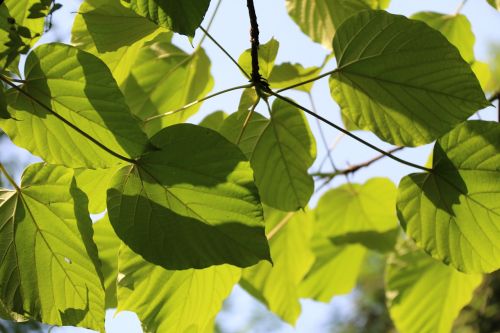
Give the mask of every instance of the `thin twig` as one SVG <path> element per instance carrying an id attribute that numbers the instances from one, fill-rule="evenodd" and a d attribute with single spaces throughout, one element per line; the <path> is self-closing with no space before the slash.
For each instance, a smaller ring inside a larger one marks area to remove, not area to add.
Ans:
<path id="1" fill-rule="evenodd" d="M 345 135 L 344 133 L 339 133 L 339 135 L 335 138 L 333 143 L 328 147 L 328 152 L 330 155 L 333 151 L 338 145 L 342 139 L 343 137 L 344 139 Z M 318 172 L 321 170 L 324 165 L 328 160 L 327 155 L 325 155 L 318 168 Z"/>
<path id="2" fill-rule="evenodd" d="M 328 179 L 332 179 L 337 176 L 342 175 L 348 175 L 354 173 L 363 168 L 365 168 L 387 156 L 394 153 L 400 151 L 406 147 L 397 147 L 388 151 L 365 162 L 357 164 L 341 170 L 337 170 L 333 172 L 328 173 L 324 173 L 320 172 L 310 174 L 321 179 L 325 178 Z"/>
<path id="3" fill-rule="evenodd" d="M 21 190 L 20 188 L 14 180 L 7 171 L 2 163 L 0 163 L 0 170 L 5 176 L 9 182 L 15 189 L 17 192 L 21 192 Z"/>
<path id="4" fill-rule="evenodd" d="M 218 11 L 220 6 L 222 2 L 222 0 L 219 0 L 216 5 L 213 13 L 207 25 L 206 30 L 207 31 L 209 31 Z M 198 44 L 197 49 L 201 47 L 203 43 L 207 36 L 207 35 L 205 32 Z"/>
<path id="5" fill-rule="evenodd" d="M 294 106 L 302 110 L 312 116 L 318 119 L 341 132 L 349 136 L 357 141 L 374 150 L 402 164 L 416 168 L 428 172 L 432 172 L 432 169 L 427 168 L 407 161 L 399 158 L 379 148 L 355 135 L 341 127 L 335 124 L 323 117 L 317 114 L 288 98 L 280 95 L 270 90 L 269 89 L 268 93 L 280 99 L 285 101 Z"/>
<path id="6" fill-rule="evenodd" d="M 334 162 L 330 152 L 327 140 L 323 130 L 322 125 L 319 119 L 315 118 L 319 130 L 320 136 L 321 139 L 326 151 L 326 157 L 329 161 L 334 171 L 337 169 Z M 312 111 L 316 114 L 317 114 L 317 110 L 314 101 L 313 97 L 310 91 L 307 94 L 311 105 Z"/>
<path id="7" fill-rule="evenodd" d="M 255 110 L 257 106 L 260 101 L 260 96 L 253 105 L 246 118 L 244 122 L 237 140 L 236 144 L 239 145 L 242 138 L 246 129 Z"/>
<path id="8" fill-rule="evenodd" d="M 93 137 L 82 130 L 57 113 L 49 107 L 39 100 L 27 92 L 16 85 L 7 78 L 0 74 L 0 80 L 4 82 L 11 87 L 22 94 L 30 99 L 68 126 L 108 153 L 113 156 L 129 163 L 136 164 L 136 160 L 121 155 L 115 152 L 98 141 Z"/>
<path id="9" fill-rule="evenodd" d="M 189 103 L 178 109 L 169 111 L 158 115 L 152 116 L 143 120 L 143 123 L 147 123 L 150 121 L 167 116 L 180 112 L 189 108 L 195 105 L 207 100 L 225 93 L 230 92 L 236 90 L 248 88 L 252 87 L 252 84 L 244 84 L 246 85 L 242 85 L 226 89 L 223 90 L 207 96 Z"/>
<path id="10" fill-rule="evenodd" d="M 289 212 L 266 236 L 268 241 L 272 239 L 291 219 L 295 213 L 296 212 Z"/>
<path id="11" fill-rule="evenodd" d="M 205 30 L 201 25 L 200 28 L 213 43 L 234 63 L 245 76 L 249 79 L 251 79 L 251 77 L 238 63 L 228 52 L 224 47 L 220 44 L 209 34 L 207 30 Z"/>
<path id="12" fill-rule="evenodd" d="M 338 71 L 338 69 L 334 69 L 318 76 L 289 86 L 275 91 L 278 93 L 295 88 L 323 78 L 332 74 L 333 74 Z"/>

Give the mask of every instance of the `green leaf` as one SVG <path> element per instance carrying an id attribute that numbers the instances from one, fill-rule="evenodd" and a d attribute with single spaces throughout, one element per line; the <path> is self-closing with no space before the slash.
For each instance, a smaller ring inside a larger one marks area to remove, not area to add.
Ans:
<path id="1" fill-rule="evenodd" d="M 293 326 L 301 312 L 298 290 L 300 283 L 314 261 L 314 256 L 310 249 L 310 240 L 312 232 L 313 222 L 311 214 L 300 211 L 291 213 L 270 209 L 265 209 L 266 235 L 271 236 L 270 243 L 271 255 L 273 259 L 273 266 L 268 262 L 262 262 L 255 266 L 243 270 L 242 278 L 240 285 L 262 302 L 273 312 Z"/>
<path id="2" fill-rule="evenodd" d="M 472 31 L 471 25 L 467 17 L 461 14 L 453 15 L 442 14 L 434 12 L 420 12 L 410 16 L 411 19 L 423 21 L 431 27 L 439 31 L 447 38 L 449 42 L 457 47 L 461 55 L 466 62 L 470 63 L 474 61 L 474 49 L 475 37 Z"/>
<path id="3" fill-rule="evenodd" d="M 42 17 L 34 18 L 29 17 L 32 8 L 34 8 L 41 0 L 5 0 L 2 6 L 4 6 L 8 9 L 8 13 L 15 21 L 16 26 L 21 26 L 29 30 L 33 38 L 28 39 L 27 41 L 29 45 L 33 46 L 43 33 L 44 29 L 45 16 L 48 14 L 48 10 Z"/>
<path id="4" fill-rule="evenodd" d="M 313 265 L 305 277 L 300 286 L 299 291 L 300 296 L 304 298 L 310 298 L 322 302 L 329 302 L 333 296 L 350 293 L 355 286 L 367 251 L 366 248 L 360 245 L 335 246 L 327 239 L 318 237 L 313 243 L 313 250 L 315 254 L 315 260 Z"/>
<path id="5" fill-rule="evenodd" d="M 335 244 L 340 245 L 355 243 L 359 243 L 369 248 L 384 252 L 393 250 L 399 230 L 395 208 L 396 198 L 396 186 L 387 178 L 374 178 L 362 185 L 349 183 L 327 192 L 321 197 L 315 210 L 316 214 L 317 226 L 322 232 L 326 236 Z"/>
<path id="6" fill-rule="evenodd" d="M 305 34 L 309 36 L 314 41 L 319 43 L 326 48 L 332 50 L 332 41 L 336 31 L 345 20 L 357 12 L 369 9 L 371 0 L 286 0 L 287 11 L 290 16 Z"/>
<path id="7" fill-rule="evenodd" d="M 490 5 L 494 8 L 498 10 L 500 10 L 500 0 L 487 0 Z"/>
<path id="8" fill-rule="evenodd" d="M 147 18 L 158 25 L 187 36 L 194 37 L 195 31 L 202 22 L 211 0 L 124 0 L 136 13 Z"/>
<path id="9" fill-rule="evenodd" d="M 123 275 L 118 284 L 118 311 L 135 311 L 148 332 L 177 333 L 208 332 L 213 330 L 213 322 L 217 314 L 221 309 L 223 302 L 239 279 L 241 270 L 228 265 L 214 266 L 200 270 L 193 269 L 177 271 L 170 271 L 147 262 L 128 248 L 123 247 L 120 249 L 119 266 L 120 275 Z"/>
<path id="10" fill-rule="evenodd" d="M 134 165 L 122 168 L 114 177 L 107 194 L 108 210 L 111 222 L 119 237 L 130 247 L 149 261 L 169 269 L 203 268 L 213 265 L 226 263 L 243 267 L 252 265 L 263 259 L 270 260 L 268 244 L 264 234 L 262 211 L 250 166 L 239 149 L 213 130 L 189 124 L 177 124 L 158 132 L 150 141 L 159 149 L 146 154 Z"/>
<path id="11" fill-rule="evenodd" d="M 41 45 L 28 56 L 25 68 L 26 83 L 21 87 L 29 94 L 113 151 L 126 157 L 133 158 L 140 156 L 145 150 L 148 144 L 147 139 L 132 116 L 123 96 L 107 67 L 95 56 L 67 45 L 54 43 Z M 118 164 L 120 160 L 108 153 L 67 125 L 24 95 L 12 89 L 8 99 L 11 116 L 17 120 L 0 121 L 3 129 L 16 144 L 43 158 L 48 163 L 64 165 L 68 167 L 105 168 Z"/>
<path id="12" fill-rule="evenodd" d="M 500 127 L 499 123 L 480 121 L 469 121 L 462 124 L 436 142 L 433 153 L 433 167 L 431 173 L 412 174 L 403 178 L 399 186 L 397 208 L 400 221 L 407 234 L 416 241 L 417 245 L 435 258 L 464 272 L 492 272 L 500 267 L 500 182 Z"/>
<path id="13" fill-rule="evenodd" d="M 474 61 L 471 65 L 471 67 L 479 82 L 483 91 L 488 92 L 494 91 L 494 88 L 492 86 L 493 77 L 492 73 L 488 64 L 483 62 L 478 61 Z"/>
<path id="14" fill-rule="evenodd" d="M 318 76 L 321 72 L 321 68 L 314 66 L 305 68 L 300 64 L 284 63 L 279 65 L 274 66 L 271 73 L 269 77 L 269 83 L 273 89 L 279 89 L 291 86 L 314 78 Z M 306 84 L 299 86 L 293 89 L 306 92 L 310 92 L 314 83 L 315 82 L 311 82 Z"/>
<path id="15" fill-rule="evenodd" d="M 75 18 L 72 30 L 72 44 L 82 49 L 99 57 L 108 66 L 116 80 L 120 84 L 126 79 L 135 62 L 137 56 L 144 43 L 152 39 L 165 29 L 160 29 L 154 24 L 145 18 L 136 14 L 135 12 L 121 5 L 120 0 L 86 0 L 81 5 Z"/>
<path id="16" fill-rule="evenodd" d="M 427 332 L 446 333 L 451 332 L 453 323 L 462 308 L 470 302 L 474 291 L 479 285 L 482 279 L 481 275 L 469 275 L 461 273 L 451 267 L 444 265 L 421 252 L 405 249 L 389 260 L 386 271 L 386 292 L 390 314 L 398 331 L 402 333 L 414 333 Z"/>
<path id="17" fill-rule="evenodd" d="M 312 177 L 307 172 L 316 157 L 316 144 L 306 119 L 301 111 L 285 102 L 280 100 L 275 100 L 272 106 L 271 117 L 267 119 L 258 113 L 254 113 L 239 142 L 239 147 L 248 158 L 255 173 L 255 181 L 260 193 L 262 202 L 274 208 L 286 211 L 294 211 L 306 206 L 313 192 L 314 184 Z M 232 142 L 237 143 L 240 136 L 243 125 L 248 113 L 247 111 L 241 111 L 228 116 L 221 129 L 221 133 Z"/>
<path id="18" fill-rule="evenodd" d="M 94 232 L 93 238 L 98 248 L 99 259 L 101 263 L 101 270 L 104 278 L 105 296 L 105 308 L 108 309 L 117 307 L 117 289 L 118 267 L 118 259 L 121 242 L 117 235 L 115 233 L 109 221 L 107 213 L 103 218 L 93 224 Z"/>
<path id="19" fill-rule="evenodd" d="M 87 211 L 85 196 L 75 187 L 72 170 L 41 164 L 36 164 L 27 168 L 23 176 L 20 192 L 5 190 L 0 190 L 0 298 L 4 306 L 11 312 L 53 325 L 65 325 L 80 326 L 99 330 L 104 328 L 104 291 L 98 269 L 97 249 L 92 241 L 92 224 Z"/>
<path id="20" fill-rule="evenodd" d="M 100 214 L 106 210 L 106 192 L 109 186 L 111 179 L 118 170 L 123 167 L 123 163 L 112 168 L 95 170 L 91 169 L 75 169 L 75 178 L 78 188 L 82 190 L 87 195 L 89 203 L 88 207 L 91 214 Z"/>
<path id="21" fill-rule="evenodd" d="M 338 30 L 333 43 L 338 66 L 337 70 L 330 78 L 330 88 L 334 99 L 339 103 L 343 115 L 361 129 L 370 130 L 382 139 L 395 145 L 416 146 L 431 142 L 448 131 L 480 109 L 489 105 L 471 68 L 461 57 L 457 49 L 440 33 L 423 23 L 381 11 L 364 11 L 346 20 Z"/>
<path id="22" fill-rule="evenodd" d="M 266 79 L 269 77 L 273 69 L 275 60 L 279 49 L 279 43 L 275 38 L 271 38 L 267 43 L 260 45 L 258 55 L 259 66 L 261 75 Z M 247 74 L 252 74 L 252 66 L 251 49 L 246 49 L 241 55 L 238 60 L 239 65 L 244 69 Z"/>
<path id="23" fill-rule="evenodd" d="M 5 119 L 9 119 L 10 117 L 10 115 L 7 109 L 7 102 L 6 98 L 5 93 L 2 86 L 0 86 L 0 118 Z"/>
<path id="24" fill-rule="evenodd" d="M 198 49 L 192 54 L 188 54 L 172 44 L 165 40 L 165 34 L 161 34 L 151 42 L 146 43 L 139 53 L 129 76 L 121 88 L 134 115 L 143 121 L 143 127 L 150 137 L 161 129 L 176 123 L 182 123 L 199 110 L 202 104 L 199 103 L 189 108 L 183 109 L 185 105 L 204 97 L 213 88 L 214 82 L 210 72 L 210 60 L 202 48 Z M 165 115 L 150 121 L 146 119 L 160 115 Z"/>
<path id="25" fill-rule="evenodd" d="M 224 121 L 228 116 L 228 114 L 223 111 L 219 110 L 212 113 L 206 116 L 199 124 L 201 126 L 211 129 L 215 131 L 219 131 Z"/>

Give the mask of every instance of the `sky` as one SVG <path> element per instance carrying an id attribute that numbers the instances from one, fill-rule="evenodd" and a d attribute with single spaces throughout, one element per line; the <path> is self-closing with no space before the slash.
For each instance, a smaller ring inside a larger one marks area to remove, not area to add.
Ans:
<path id="1" fill-rule="evenodd" d="M 261 44 L 273 37 L 281 43 L 276 63 L 287 62 L 299 63 L 305 66 L 319 66 L 328 53 L 323 47 L 310 41 L 286 13 L 285 0 L 254 0 L 259 22 Z M 249 23 L 245 0 L 223 0 L 210 32 L 228 51 L 233 57 L 238 58 L 241 53 L 249 47 Z M 471 21 L 476 40 L 475 49 L 476 59 L 487 62 L 490 57 L 490 49 L 493 44 L 500 44 L 500 14 L 487 5 L 486 0 L 469 0 L 461 11 Z M 286 324 L 280 325 L 272 314 L 267 315 L 272 324 L 278 325 L 273 331 L 281 333 L 298 332 L 326 332 L 326 326 L 333 312 L 342 317 L 350 314 L 352 305 L 350 296 L 335 297 L 330 304 L 323 304 L 311 301 L 302 301 L 303 312 L 295 329 Z M 349 138 L 343 137 L 333 129 L 323 126 L 329 145 L 337 144 L 332 156 L 340 168 L 368 160 L 379 154 Z M 215 79 L 214 92 L 247 83 L 246 79 L 210 40 L 206 39 L 203 45 L 212 62 L 212 74 Z M 234 310 L 220 315 L 219 322 L 230 332 L 235 332 L 246 324 L 253 313 L 257 310 L 265 313 L 264 307 L 237 287 L 230 298 L 230 304 Z M 388 12 L 409 16 L 420 11 L 434 11 L 444 13 L 454 13 L 461 0 L 392 0 Z M 63 8 L 53 16 L 55 28 L 41 39 L 39 43 L 45 43 L 57 40 L 68 42 L 73 18 L 80 2 L 76 0 L 65 0 Z M 389 159 L 384 159 L 369 168 L 358 172 L 350 179 L 354 182 L 362 182 L 374 176 L 389 177 L 397 184 L 404 175 L 418 170 L 400 164 Z M 314 100 L 319 113 L 337 124 L 341 124 L 339 109 L 332 99 L 328 87 L 328 78 L 317 82 L 313 90 Z M 216 110 L 223 110 L 229 113 L 236 111 L 241 90 L 214 98 L 204 103 L 199 113 L 192 118 L 189 122 L 197 123 L 206 115 Z M 123 313 L 114 318 L 109 311 L 107 321 L 107 331 L 111 333 L 125 332 L 129 333 L 142 332 L 139 322 L 134 315 Z M 4 140 L 0 146 L 0 160 L 16 158 L 22 166 L 37 159 L 28 153 Z M 423 165 L 427 160 L 432 147 L 428 145 L 422 147 L 401 151 L 397 156 L 418 164 Z M 319 161 L 325 154 L 325 148 L 319 138 L 318 125 L 316 120 L 308 117 L 317 141 Z M 376 138 L 372 133 L 356 132 L 360 137 L 382 148 L 391 147 Z M 306 95 L 302 93 L 286 93 L 304 106 L 309 107 L 310 103 Z M 174 42 L 188 52 L 193 49 L 185 37 L 175 37 Z M 482 110 L 481 115 L 483 119 L 493 119 L 497 116 L 494 108 Z M 70 328 L 55 328 L 51 332 L 87 332 L 87 330 Z M 206 18 L 211 17 L 217 0 L 213 0 Z M 196 46 L 203 32 L 198 31 L 192 44 Z M 333 187 L 346 180 L 339 177 L 331 183 Z M 324 71 L 334 68 L 335 61 L 331 61 Z M 317 195 L 310 200 L 313 207 L 319 196 Z M 310 170 L 317 170 L 318 160 Z M 18 170 L 16 177 L 21 176 Z"/>

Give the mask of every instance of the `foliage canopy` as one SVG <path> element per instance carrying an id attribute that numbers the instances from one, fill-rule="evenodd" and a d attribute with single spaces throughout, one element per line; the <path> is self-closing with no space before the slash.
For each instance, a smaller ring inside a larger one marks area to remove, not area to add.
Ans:
<path id="1" fill-rule="evenodd" d="M 280 44 L 275 38 L 259 46 L 257 18 L 252 0 L 247 0 L 251 27 L 251 47 L 236 60 L 228 56 L 249 83 L 210 94 L 214 84 L 210 61 L 201 44 L 207 37 L 218 43 L 201 24 L 210 5 L 210 0 L 84 0 L 75 18 L 71 44 L 52 43 L 34 46 L 39 37 L 51 27 L 52 17 L 61 6 L 53 0 L 4 0 L 0 7 L 0 129 L 16 144 L 44 161 L 27 167 L 18 185 L 0 162 L 0 169 L 12 189 L 0 189 L 0 318 L 16 321 L 31 319 L 52 325 L 71 325 L 103 331 L 105 308 L 134 311 L 148 332 L 211 332 L 223 302 L 237 283 L 284 321 L 294 325 L 300 314 L 300 297 L 325 302 L 354 288 L 367 257 L 376 252 L 387 258 L 385 280 L 387 307 L 399 332 L 449 332 L 461 309 L 470 302 L 484 275 L 500 269 L 500 125 L 496 122 L 469 118 L 499 99 L 500 85 L 483 73 L 490 70 L 476 60 L 473 50 L 475 39 L 466 15 L 420 12 L 409 18 L 387 12 L 389 0 L 285 0 L 289 15 L 306 35 L 332 52 L 321 66 L 308 68 L 292 63 L 275 64 Z M 343 170 L 311 172 L 317 154 L 316 139 L 305 112 L 383 155 Z M 374 178 L 363 184 L 347 183 L 322 193 L 321 189 L 337 176 L 347 176 L 386 157 L 422 171 L 405 176 L 397 186 L 386 178 Z M 328 76 L 331 95 L 340 107 L 345 129 L 285 96 L 285 91 L 294 89 L 310 96 L 313 85 Z M 204 101 L 235 89 L 243 92 L 236 113 L 214 112 L 197 125 L 186 123 Z M 430 167 L 418 165 L 392 155 L 396 151 L 435 142 Z M 190 54 L 171 43 L 174 33 L 192 37 L 199 27 L 205 36 Z M 362 129 L 397 147 L 386 152 L 355 134 Z M 309 207 L 313 193 L 322 194 L 315 209 Z M 335 57 L 336 69 L 326 72 L 324 66 Z M 256 112 L 257 105 L 266 105 L 268 114 Z M 93 224 L 90 214 L 101 214 L 102 218 Z M 498 2 L 487 0 L 497 10 Z"/>

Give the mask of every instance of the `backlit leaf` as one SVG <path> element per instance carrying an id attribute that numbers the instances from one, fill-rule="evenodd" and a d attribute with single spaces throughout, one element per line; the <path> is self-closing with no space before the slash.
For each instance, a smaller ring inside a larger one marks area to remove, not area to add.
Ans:
<path id="1" fill-rule="evenodd" d="M 453 323 L 462 308 L 471 301 L 474 290 L 482 281 L 481 274 L 470 275 L 459 272 L 454 269 L 439 262 L 419 251 L 405 249 L 390 259 L 387 266 L 386 275 L 386 291 L 390 314 L 398 331 L 402 333 L 417 333 L 426 332 L 447 333 L 451 331 Z"/>
<path id="2" fill-rule="evenodd" d="M 104 291 L 98 271 L 97 249 L 92 241 L 92 224 L 86 208 L 86 198 L 76 188 L 73 179 L 73 172 L 69 169 L 41 164 L 36 164 L 27 168 L 22 179 L 21 192 L 0 190 L 0 298 L 4 306 L 8 311 L 53 325 L 67 325 L 80 326 L 99 330 L 104 328 Z"/>
<path id="3" fill-rule="evenodd" d="M 269 250 L 262 221 L 262 211 L 250 166 L 239 149 L 213 130 L 189 124 L 178 124 L 166 128 L 154 136 L 150 141 L 159 149 L 143 155 L 136 165 L 127 166 L 118 171 L 112 181 L 107 197 L 110 220 L 118 236 L 130 247 L 149 261 L 169 269 L 204 268 L 213 265 L 227 263 L 243 267 L 252 265 L 263 259 L 269 259 Z"/>
<path id="4" fill-rule="evenodd" d="M 431 142 L 448 131 L 480 109 L 489 105 L 471 68 L 462 58 L 457 49 L 440 33 L 423 23 L 381 11 L 364 11 L 349 18 L 338 30 L 333 43 L 338 69 L 331 77 L 330 84 L 332 95 L 339 104 L 344 116 L 360 128 L 372 131 L 383 140 L 397 145 L 416 146 Z"/>
<path id="5" fill-rule="evenodd" d="M 225 119 L 227 118 L 228 114 L 227 114 L 223 111 L 219 110 L 212 113 L 206 116 L 199 124 L 201 126 L 212 129 L 216 131 L 219 131 Z"/>
<path id="6" fill-rule="evenodd" d="M 315 210 L 316 214 L 317 226 L 332 242 L 338 245 L 353 243 L 359 243 L 369 248 L 384 252 L 392 250 L 395 244 L 399 229 L 397 221 L 396 211 L 394 207 L 396 202 L 396 187 L 390 180 L 383 178 L 374 178 L 362 185 L 349 183 L 326 192 L 321 198 Z"/>
<path id="7" fill-rule="evenodd" d="M 314 256 L 310 249 L 310 240 L 312 232 L 313 222 L 311 213 L 297 212 L 287 213 L 272 209 L 266 207 L 265 211 L 266 235 L 271 236 L 270 243 L 271 255 L 273 259 L 273 266 L 268 262 L 262 262 L 255 266 L 243 270 L 242 279 L 239 284 L 251 294 L 261 301 L 274 313 L 286 321 L 294 325 L 301 311 L 298 289 L 301 281 L 313 262 Z"/>
<path id="8" fill-rule="evenodd" d="M 258 55 L 259 64 L 260 72 L 265 79 L 268 79 L 274 66 L 275 59 L 276 59 L 279 47 L 279 43 L 276 39 L 272 38 L 267 43 L 260 45 Z M 243 52 L 238 60 L 238 62 L 248 75 L 252 73 L 252 64 L 251 51 L 252 50 L 248 49 Z"/>
<path id="9" fill-rule="evenodd" d="M 213 320 L 221 309 L 223 300 L 228 297 L 233 287 L 240 278 L 241 269 L 228 265 L 214 266 L 199 270 L 194 269 L 171 271 L 147 262 L 128 248 L 124 246 L 120 249 L 119 264 L 120 275 L 123 275 L 118 284 L 118 311 L 135 311 L 148 332 L 177 333 L 213 332 Z"/>
<path id="10" fill-rule="evenodd" d="M 113 151 L 126 157 L 138 157 L 148 147 L 147 138 L 133 118 L 122 94 L 107 67 L 95 56 L 67 45 L 55 43 L 41 45 L 28 56 L 25 69 L 26 83 L 21 87 L 29 94 Z M 46 162 L 64 165 L 68 167 L 106 168 L 118 164 L 119 160 L 90 141 L 23 94 L 12 89 L 8 95 L 9 111 L 15 120 L 0 121 L 2 128 L 16 144 L 43 158 Z"/>
<path id="11" fill-rule="evenodd" d="M 321 68 L 317 67 L 309 67 L 305 68 L 299 64 L 284 63 L 279 65 L 274 66 L 272 71 L 269 77 L 269 83 L 273 89 L 278 89 L 288 87 L 308 80 L 316 77 L 321 73 Z M 310 92 L 314 83 L 315 82 L 311 82 L 294 88 L 300 91 Z"/>
<path id="12" fill-rule="evenodd" d="M 316 144 L 306 119 L 301 111 L 281 100 L 275 100 L 272 106 L 271 116 L 269 120 L 255 112 L 242 136 L 241 131 L 248 113 L 247 111 L 241 111 L 233 114 L 227 118 L 221 129 L 221 133 L 232 142 L 237 143 L 240 136 L 239 145 L 241 149 L 249 159 L 255 174 L 255 180 L 263 203 L 275 208 L 286 211 L 294 211 L 306 206 L 312 194 L 314 186 L 313 179 L 307 172 L 316 157 Z"/>
<path id="13" fill-rule="evenodd" d="M 500 148 L 499 144 L 500 130 L 499 123 L 480 121 L 469 121 L 462 124 L 438 140 L 434 147 L 432 172 L 412 174 L 403 178 L 399 186 L 397 209 L 399 218 L 408 235 L 416 241 L 417 245 L 435 258 L 464 272 L 492 272 L 500 267 Z"/>

